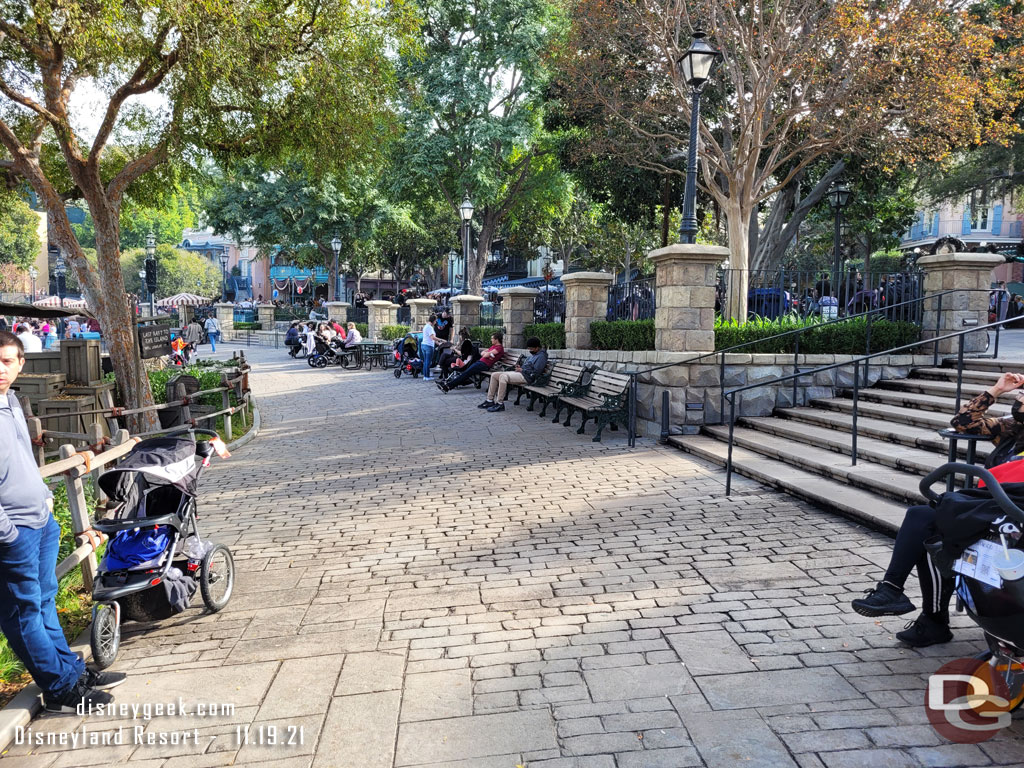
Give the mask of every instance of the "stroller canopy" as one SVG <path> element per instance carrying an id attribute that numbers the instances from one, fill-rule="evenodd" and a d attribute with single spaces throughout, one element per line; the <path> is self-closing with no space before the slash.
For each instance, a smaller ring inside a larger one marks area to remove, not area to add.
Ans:
<path id="1" fill-rule="evenodd" d="M 140 442 L 117 467 L 100 475 L 98 483 L 103 492 L 116 501 L 123 502 L 129 501 L 140 477 L 145 480 L 147 486 L 169 485 L 192 497 L 196 495 L 197 468 L 195 457 L 196 446 L 194 437 L 190 434 L 180 436 L 151 438 Z"/>

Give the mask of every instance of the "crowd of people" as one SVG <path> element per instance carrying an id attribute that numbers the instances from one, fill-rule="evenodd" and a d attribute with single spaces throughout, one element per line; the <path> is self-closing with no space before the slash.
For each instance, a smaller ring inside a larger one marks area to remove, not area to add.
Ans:
<path id="1" fill-rule="evenodd" d="M 294 358 L 313 354 L 316 348 L 316 340 L 320 339 L 325 343 L 341 349 L 354 349 L 362 341 L 362 337 L 354 322 L 350 322 L 344 327 L 336 321 L 332 320 L 318 323 L 314 321 L 298 322 L 293 322 L 286 332 L 284 343 L 289 349 L 289 356 Z"/>
<path id="2" fill-rule="evenodd" d="M 41 319 L 0 317 L 0 331 L 8 331 L 19 337 L 26 352 L 38 352 L 53 348 L 59 339 L 79 338 L 86 333 L 99 333 L 100 329 L 99 323 L 93 318 L 77 316 L 57 319 Z"/>

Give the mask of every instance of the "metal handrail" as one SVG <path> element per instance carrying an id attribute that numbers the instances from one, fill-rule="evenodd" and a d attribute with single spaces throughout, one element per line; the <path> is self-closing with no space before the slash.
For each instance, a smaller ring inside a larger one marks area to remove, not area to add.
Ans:
<path id="1" fill-rule="evenodd" d="M 959 411 L 961 401 L 964 354 L 964 339 L 967 335 L 995 328 L 998 336 L 998 329 L 1007 321 L 998 319 L 994 322 L 888 350 L 869 354 L 840 363 L 835 363 L 757 383 L 735 388 L 725 392 L 723 386 L 723 397 L 729 401 L 729 435 L 726 468 L 726 496 L 731 494 L 732 461 L 734 441 L 736 395 L 751 390 L 766 386 L 770 386 L 807 376 L 852 365 L 854 369 L 854 387 L 852 407 L 851 467 L 857 465 L 858 410 L 860 385 L 860 365 L 864 364 L 864 375 L 865 387 L 868 383 L 868 361 L 874 358 L 896 354 L 926 345 L 935 345 L 936 355 L 939 342 L 951 339 L 958 339 L 957 366 L 956 407 Z"/>
<path id="2" fill-rule="evenodd" d="M 631 378 L 631 399 L 635 397 L 637 376 L 681 365 L 691 365 L 705 359 L 720 355 L 719 383 L 721 391 L 720 414 L 724 414 L 725 406 L 724 370 L 725 366 L 725 355 L 753 345 L 767 343 L 796 334 L 797 338 L 794 350 L 794 376 L 807 375 L 816 371 L 799 371 L 799 335 L 809 331 L 862 318 L 868 318 L 868 326 L 866 336 L 866 348 L 870 351 L 871 331 L 871 316 L 880 313 L 886 313 L 897 307 L 937 298 L 935 334 L 938 334 L 942 311 L 942 297 L 954 293 L 984 292 L 990 294 L 994 289 L 988 289 L 951 289 L 919 297 L 866 312 L 787 331 L 760 339 L 746 342 L 723 349 L 709 352 L 681 361 L 662 364 L 639 370 L 625 371 Z M 635 403 L 631 403 L 628 430 L 628 447 L 635 447 L 636 429 L 635 419 L 636 407 Z M 999 338 L 999 331 L 997 327 L 994 349 L 994 356 L 998 356 Z M 938 365 L 938 345 L 934 344 L 933 365 Z M 997 318 L 1002 310 L 1002 294 L 996 308 Z M 933 342 L 933 339 L 926 342 L 916 342 L 911 347 Z M 887 350 L 875 354 L 890 354 L 895 350 Z M 794 401 L 795 403 L 797 386 L 794 378 Z"/>

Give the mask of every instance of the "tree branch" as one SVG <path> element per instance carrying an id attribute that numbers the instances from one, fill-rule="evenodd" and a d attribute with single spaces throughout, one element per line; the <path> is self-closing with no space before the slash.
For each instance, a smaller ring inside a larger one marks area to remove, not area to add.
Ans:
<path id="1" fill-rule="evenodd" d="M 125 191 L 130 184 L 157 166 L 167 158 L 167 149 L 166 142 L 162 141 L 148 152 L 136 158 L 127 164 L 111 181 L 107 186 L 106 193 L 112 206 L 116 207 L 120 205 L 121 199 Z"/>

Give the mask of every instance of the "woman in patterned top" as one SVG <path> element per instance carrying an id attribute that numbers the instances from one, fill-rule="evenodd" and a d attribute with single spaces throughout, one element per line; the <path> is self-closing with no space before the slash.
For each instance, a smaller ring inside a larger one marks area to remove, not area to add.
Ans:
<path id="1" fill-rule="evenodd" d="M 889 566 L 882 581 L 864 597 L 852 601 L 852 607 L 860 615 L 871 617 L 906 614 L 916 609 L 904 593 L 904 584 L 916 566 L 924 603 L 922 613 L 895 637 L 914 648 L 949 642 L 952 638 L 949 623 L 948 605 L 953 593 L 953 579 L 943 578 L 924 547 L 924 542 L 936 533 L 935 525 L 936 513 L 930 505 L 917 505 L 908 509 L 895 541 Z M 1024 374 L 1004 373 L 993 386 L 963 406 L 951 420 L 951 426 L 959 433 L 988 435 L 998 447 L 1009 440 L 1016 444 L 1024 438 L 1024 395 L 1018 395 L 1009 417 L 986 417 L 986 412 L 1003 395 L 1024 386 Z"/>

